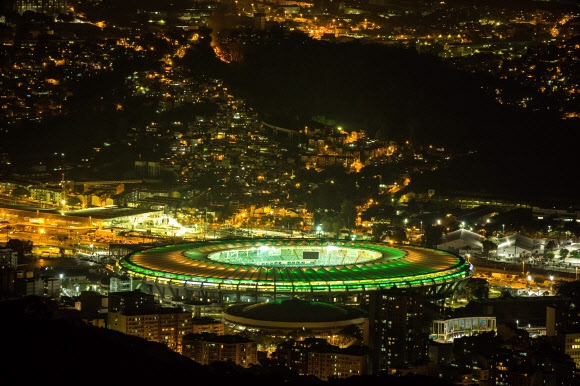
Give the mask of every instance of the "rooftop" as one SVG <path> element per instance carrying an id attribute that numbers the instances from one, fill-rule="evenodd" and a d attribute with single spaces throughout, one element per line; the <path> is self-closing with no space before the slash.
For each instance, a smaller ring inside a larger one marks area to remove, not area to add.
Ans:
<path id="1" fill-rule="evenodd" d="M 319 302 L 313 302 L 294 298 L 286 300 L 248 305 L 233 306 L 227 309 L 227 313 L 247 318 L 257 320 L 287 322 L 327 322 L 345 320 L 362 316 L 362 311 L 341 306 Z"/>

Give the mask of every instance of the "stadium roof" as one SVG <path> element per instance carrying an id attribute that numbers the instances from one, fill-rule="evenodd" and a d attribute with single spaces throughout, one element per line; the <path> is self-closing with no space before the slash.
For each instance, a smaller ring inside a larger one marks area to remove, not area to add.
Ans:
<path id="1" fill-rule="evenodd" d="M 341 292 L 434 286 L 461 281 L 473 275 L 473 267 L 462 257 L 444 251 L 410 246 L 394 246 L 384 243 L 352 242 L 336 240 L 286 239 L 246 239 L 242 240 L 224 240 L 173 245 L 154 248 L 130 254 L 120 262 L 122 269 L 131 275 L 167 284 L 175 284 L 224 291 L 254 290 L 260 292 L 292 293 L 299 292 Z M 321 248 L 337 249 L 352 255 L 349 260 L 340 254 L 325 258 L 322 253 L 319 258 L 304 254 Z M 228 258 L 230 252 L 236 256 L 245 255 L 236 261 Z M 288 253 L 282 253 L 283 249 L 292 250 L 295 256 L 290 258 Z"/>

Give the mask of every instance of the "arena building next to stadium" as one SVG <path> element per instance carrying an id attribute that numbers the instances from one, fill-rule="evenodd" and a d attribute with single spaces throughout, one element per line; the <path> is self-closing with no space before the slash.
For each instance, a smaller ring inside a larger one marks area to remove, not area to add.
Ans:
<path id="1" fill-rule="evenodd" d="M 151 248 L 130 254 L 118 262 L 120 271 L 141 281 L 140 289 L 156 295 L 163 299 L 176 299 L 224 302 L 262 302 L 300 297 L 308 300 L 335 303 L 357 302 L 366 292 L 399 289 L 414 290 L 438 297 L 447 297 L 462 288 L 474 272 L 473 266 L 463 258 L 453 253 L 415 246 L 370 242 L 318 239 L 239 239 L 204 241 Z"/>

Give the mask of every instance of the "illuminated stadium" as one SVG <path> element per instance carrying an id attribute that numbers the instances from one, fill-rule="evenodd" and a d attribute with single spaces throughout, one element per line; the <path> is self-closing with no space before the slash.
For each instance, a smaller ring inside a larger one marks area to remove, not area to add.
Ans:
<path id="1" fill-rule="evenodd" d="M 119 262 L 121 272 L 141 281 L 148 291 L 164 298 L 209 301 L 241 301 L 255 302 L 289 298 L 298 296 L 316 300 L 336 302 L 372 291 L 392 289 L 412 289 L 433 295 L 447 296 L 461 288 L 473 274 L 473 266 L 460 256 L 448 252 L 407 245 L 392 245 L 383 243 L 317 239 L 241 239 L 204 241 L 151 248 L 128 255 Z"/>

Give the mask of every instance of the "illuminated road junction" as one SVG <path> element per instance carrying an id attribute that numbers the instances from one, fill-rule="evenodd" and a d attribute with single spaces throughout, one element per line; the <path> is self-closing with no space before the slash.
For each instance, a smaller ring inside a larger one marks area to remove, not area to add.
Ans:
<path id="1" fill-rule="evenodd" d="M 230 301 L 256 302 L 299 297 L 315 301 L 347 302 L 370 291 L 395 289 L 414 290 L 430 295 L 445 297 L 462 288 L 474 272 L 473 266 L 460 256 L 448 252 L 407 245 L 394 245 L 383 243 L 317 239 L 241 239 L 204 241 L 152 248 L 130 254 L 119 261 L 119 269 L 124 273 L 140 281 L 140 289 L 164 298 L 209 301 Z"/>

